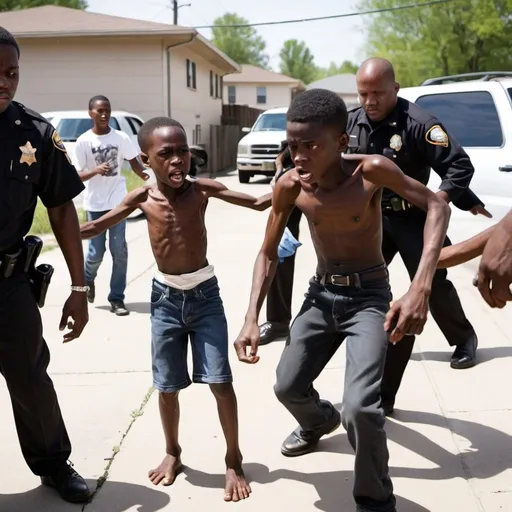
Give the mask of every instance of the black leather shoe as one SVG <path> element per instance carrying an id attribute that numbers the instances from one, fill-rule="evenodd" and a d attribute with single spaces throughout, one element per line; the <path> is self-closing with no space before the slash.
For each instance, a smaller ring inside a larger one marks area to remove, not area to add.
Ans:
<path id="1" fill-rule="evenodd" d="M 259 327 L 260 331 L 260 340 L 259 345 L 265 345 L 271 343 L 277 339 L 287 337 L 289 333 L 289 327 L 288 325 L 269 322 L 266 322 Z"/>
<path id="2" fill-rule="evenodd" d="M 471 337 L 466 343 L 457 346 L 451 358 L 451 368 L 456 369 L 467 369 L 476 366 L 476 355 L 478 344 L 478 340 L 476 336 Z"/>
<path id="3" fill-rule="evenodd" d="M 85 481 L 73 468 L 72 463 L 65 463 L 51 474 L 46 476 L 41 477 L 42 484 L 56 489 L 63 500 L 73 503 L 84 503 L 89 501 L 91 494 L 89 487 Z"/>
<path id="4" fill-rule="evenodd" d="M 92 283 L 86 283 L 89 288 L 87 295 L 88 302 L 92 304 L 95 300 L 95 286 L 94 282 L 90 282 Z"/>
<path id="5" fill-rule="evenodd" d="M 286 438 L 281 447 L 281 453 L 288 457 L 294 457 L 304 455 L 313 451 L 322 437 L 335 431 L 341 424 L 341 416 L 339 412 L 333 408 L 333 414 L 331 419 L 322 427 L 314 431 L 304 432 L 299 427 Z"/>
<path id="6" fill-rule="evenodd" d="M 126 307 L 123 301 L 117 300 L 115 301 L 111 301 L 111 312 L 115 313 L 118 316 L 125 316 L 129 315 L 129 312 Z"/>

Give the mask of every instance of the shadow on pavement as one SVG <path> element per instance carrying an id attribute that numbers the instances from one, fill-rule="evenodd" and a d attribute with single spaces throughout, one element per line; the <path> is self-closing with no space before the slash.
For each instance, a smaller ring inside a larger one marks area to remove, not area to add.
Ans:
<path id="1" fill-rule="evenodd" d="M 507 358 L 512 357 L 512 347 L 494 347 L 492 348 L 479 348 L 477 352 L 477 362 L 480 364 L 496 359 Z M 428 360 L 426 361 L 445 362 L 449 362 L 454 349 L 450 347 L 450 349 L 445 352 L 435 351 L 428 351 L 420 353 L 412 353 L 411 360 L 417 361 Z"/>
<path id="2" fill-rule="evenodd" d="M 150 306 L 149 302 L 132 302 L 134 303 L 125 302 L 126 307 L 131 313 L 144 314 L 150 314 Z M 98 306 L 94 309 L 110 311 L 111 307 L 110 305 L 103 305 L 102 306 Z"/>
<path id="3" fill-rule="evenodd" d="M 137 510 L 141 512 L 159 512 L 166 509 L 170 502 L 170 496 L 163 492 L 147 488 L 146 486 L 117 482 L 107 481 L 100 490 L 98 496 L 107 493 L 112 498 L 99 509 L 95 507 L 97 496 L 86 506 L 67 503 L 60 499 L 54 490 L 41 486 L 24 493 L 5 495 L 0 495 L 0 512 L 65 512 L 77 511 L 94 512 L 98 510 L 105 512 L 125 512 L 131 510 Z M 89 485 L 94 488 L 95 482 L 88 481 Z"/>

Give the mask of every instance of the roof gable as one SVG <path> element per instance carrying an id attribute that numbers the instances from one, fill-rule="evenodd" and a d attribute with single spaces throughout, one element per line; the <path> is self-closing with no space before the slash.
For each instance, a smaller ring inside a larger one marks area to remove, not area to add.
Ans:
<path id="1" fill-rule="evenodd" d="M 288 85 L 295 85 L 299 86 L 303 85 L 300 80 L 255 66 L 246 64 L 241 66 L 241 72 L 233 75 L 226 76 L 224 79 L 224 83 L 228 84 L 233 83 L 268 83 Z"/>

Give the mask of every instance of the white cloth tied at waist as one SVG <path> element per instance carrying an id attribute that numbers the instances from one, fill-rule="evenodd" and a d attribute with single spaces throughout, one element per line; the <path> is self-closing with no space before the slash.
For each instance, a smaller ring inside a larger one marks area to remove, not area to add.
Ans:
<path id="1" fill-rule="evenodd" d="M 156 281 L 169 287 L 181 290 L 189 290 L 210 279 L 215 276 L 213 265 L 209 265 L 194 272 L 180 275 L 171 275 L 163 273 L 157 269 L 154 276 Z"/>

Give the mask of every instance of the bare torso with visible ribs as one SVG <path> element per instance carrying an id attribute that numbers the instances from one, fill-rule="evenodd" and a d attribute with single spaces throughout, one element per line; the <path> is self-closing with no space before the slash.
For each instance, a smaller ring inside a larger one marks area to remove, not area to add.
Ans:
<path id="1" fill-rule="evenodd" d="M 195 272 L 207 265 L 207 235 L 205 223 L 205 215 L 208 199 L 196 182 L 189 182 L 185 189 L 173 199 L 167 199 L 156 187 L 147 189 L 147 197 L 139 205 L 146 217 L 152 250 L 159 270 L 165 274 L 178 275 Z"/>
<path id="2" fill-rule="evenodd" d="M 295 204 L 307 218 L 318 261 L 318 269 L 326 271 L 335 266 L 338 272 L 349 274 L 371 268 L 384 263 L 381 246 L 382 242 L 381 189 L 363 178 L 361 174 L 348 178 L 332 190 L 324 190 L 302 183 L 292 182 L 290 170 L 290 176 L 283 176 L 283 180 L 288 179 L 288 185 L 296 191 Z"/>

